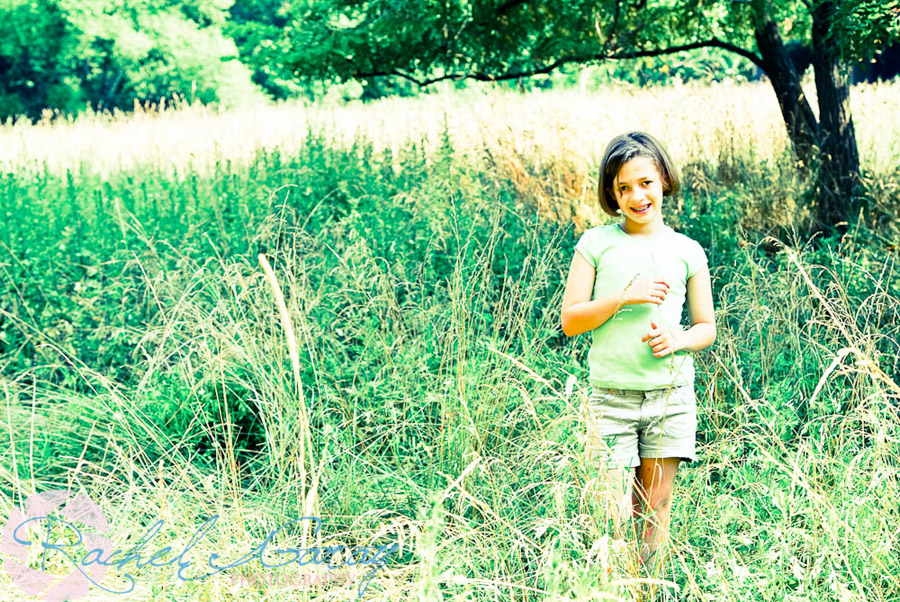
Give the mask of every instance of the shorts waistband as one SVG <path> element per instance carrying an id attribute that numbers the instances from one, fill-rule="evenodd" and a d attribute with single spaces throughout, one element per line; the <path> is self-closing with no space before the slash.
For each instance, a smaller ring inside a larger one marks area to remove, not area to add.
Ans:
<path id="1" fill-rule="evenodd" d="M 592 391 L 596 393 L 606 393 L 616 395 L 642 395 L 648 391 L 643 390 L 625 389 L 618 388 L 604 387 L 593 386 Z"/>
<path id="2" fill-rule="evenodd" d="M 643 395 L 657 391 L 664 391 L 670 388 L 673 391 L 686 387 L 693 389 L 693 385 L 674 385 L 657 389 L 642 390 L 626 389 L 600 386 L 592 385 L 592 392 L 598 392 L 607 393 L 615 395 L 632 395 L 634 396 Z"/>

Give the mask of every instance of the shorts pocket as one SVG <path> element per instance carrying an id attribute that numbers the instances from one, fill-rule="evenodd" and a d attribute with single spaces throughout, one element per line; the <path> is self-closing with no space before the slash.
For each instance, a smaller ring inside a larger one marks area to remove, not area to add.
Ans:
<path id="1" fill-rule="evenodd" d="M 694 438 L 696 434 L 697 421 L 696 414 L 696 398 L 693 388 L 689 386 L 683 386 L 672 392 L 667 412 L 669 419 L 665 428 L 666 435 L 676 438 Z"/>
<path id="2" fill-rule="evenodd" d="M 696 406 L 696 394 L 694 388 L 691 386 L 683 386 L 678 388 L 678 397 L 681 404 L 692 406 Z"/>
<path id="3" fill-rule="evenodd" d="M 660 390 L 660 399 L 668 404 L 668 406 L 693 406 L 696 402 L 695 392 L 692 386 L 686 385 L 673 388 L 670 390 Z"/>

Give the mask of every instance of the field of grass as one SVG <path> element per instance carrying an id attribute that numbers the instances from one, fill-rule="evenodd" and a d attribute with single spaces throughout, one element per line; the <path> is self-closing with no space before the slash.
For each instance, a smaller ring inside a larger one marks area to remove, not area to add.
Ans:
<path id="1" fill-rule="evenodd" d="M 697 355 L 698 463 L 682 466 L 677 477 L 669 548 L 653 579 L 676 600 L 894 600 L 900 597 L 900 275 L 897 271 L 900 203 L 900 84 L 855 87 L 852 99 L 869 201 L 843 239 L 803 238 L 811 193 L 792 167 L 774 95 L 765 85 L 666 88 L 583 95 L 573 92 L 457 94 L 335 107 L 286 105 L 227 113 L 189 107 L 0 128 L 0 424 L 9 443 L 0 448 L 0 518 L 34 493 L 62 488 L 84 493 L 102 507 L 116 548 L 132 547 L 161 518 L 166 523 L 147 550 L 184 549 L 207 518 L 219 517 L 190 551 L 191 568 L 128 566 L 136 584 L 128 599 L 353 600 L 369 576 L 362 600 L 650 600 L 648 580 L 637 566 L 637 543 L 614 535 L 590 486 L 579 414 L 589 392 L 586 363 L 589 336 L 566 338 L 558 325 L 562 290 L 578 234 L 606 220 L 593 200 L 597 162 L 609 137 L 631 128 L 649 131 L 667 143 L 683 173 L 685 192 L 665 208 L 667 222 L 702 244 L 711 262 L 718 330 L 715 346 Z M 284 563 L 275 547 L 398 545 L 388 564 L 375 571 L 336 572 L 350 581 L 297 586 L 313 567 L 265 568 L 258 559 L 192 582 L 214 552 L 222 565 L 249 555 L 277 527 L 304 515 L 322 518 L 321 532 L 290 524 L 274 536 L 265 560 Z M 17 599 L 22 590 L 0 569 L 0 599 Z M 122 570 L 112 570 L 102 584 L 112 591 L 130 588 Z M 45 572 L 64 574 L 72 568 L 53 553 Z M 118 599 L 95 586 L 84 599 Z M 36 544 L 29 559 L 34 569 L 43 560 Z"/>

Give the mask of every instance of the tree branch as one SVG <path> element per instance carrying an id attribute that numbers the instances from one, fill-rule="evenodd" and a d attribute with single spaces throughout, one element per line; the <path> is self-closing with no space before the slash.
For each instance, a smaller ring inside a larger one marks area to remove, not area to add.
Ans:
<path id="1" fill-rule="evenodd" d="M 584 63 L 611 59 L 616 60 L 665 55 L 683 51 L 707 47 L 717 47 L 737 54 L 746 58 L 762 69 L 764 64 L 762 58 L 753 53 L 728 42 L 713 38 L 708 40 L 661 49 L 654 49 L 608 55 L 604 53 L 592 55 L 575 55 L 564 57 L 542 67 L 516 72 L 510 72 L 496 75 L 482 72 L 468 73 L 453 73 L 429 79 L 418 79 L 411 75 L 397 69 L 389 71 L 355 72 L 353 77 L 360 78 L 383 76 L 397 76 L 423 87 L 442 81 L 451 80 L 471 79 L 477 81 L 500 81 L 516 79 L 549 73 L 565 64 L 576 63 Z"/>
<path id="2" fill-rule="evenodd" d="M 691 50 L 704 47 L 717 47 L 744 57 L 762 69 L 763 65 L 763 61 L 761 57 L 749 51 L 728 42 L 713 37 L 712 39 L 663 49 L 656 49 L 618 54 L 607 58 L 620 59 L 636 58 L 648 56 L 659 56 L 687 50 Z"/>

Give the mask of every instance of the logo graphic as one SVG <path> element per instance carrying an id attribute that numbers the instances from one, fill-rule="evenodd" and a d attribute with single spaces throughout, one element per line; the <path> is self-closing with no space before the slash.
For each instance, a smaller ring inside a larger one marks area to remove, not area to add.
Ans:
<path id="1" fill-rule="evenodd" d="M 109 523 L 98 505 L 82 493 L 75 495 L 65 490 L 56 490 L 33 495 L 27 499 L 24 505 L 24 513 L 17 508 L 13 509 L 0 537 L 0 553 L 3 557 L 3 569 L 10 577 L 13 583 L 27 595 L 34 596 L 44 592 L 41 599 L 51 601 L 74 600 L 87 593 L 92 584 L 101 581 L 110 567 L 95 562 L 86 572 L 73 562 L 72 571 L 63 576 L 45 572 L 48 547 L 39 542 L 50 544 L 50 523 L 65 526 L 71 540 L 67 543 L 54 541 L 52 549 L 71 548 L 82 545 L 89 549 L 109 549 L 110 540 L 101 534 L 109 533 Z M 29 555 L 38 549 L 41 553 L 40 568 L 30 568 Z M 90 532 L 83 533 L 76 525 L 88 526 Z M 56 510 L 65 503 L 61 510 Z"/>

